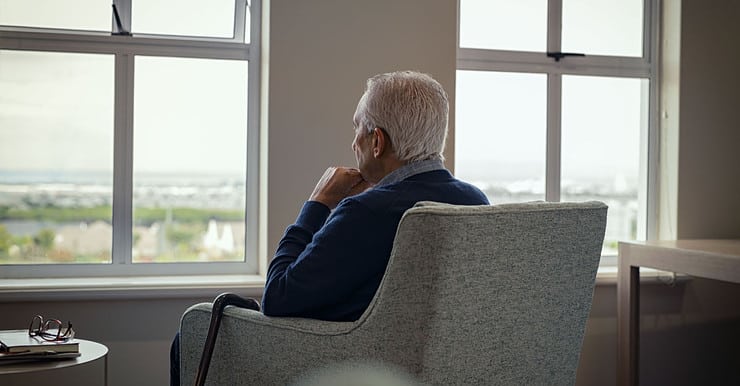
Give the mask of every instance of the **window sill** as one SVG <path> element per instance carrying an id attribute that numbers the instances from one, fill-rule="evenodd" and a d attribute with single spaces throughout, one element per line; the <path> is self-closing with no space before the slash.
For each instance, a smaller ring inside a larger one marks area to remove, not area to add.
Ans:
<path id="1" fill-rule="evenodd" d="M 71 278 L 37 279 L 8 279 L 0 281 L 0 302 L 79 300 L 114 299 L 165 298 L 210 297 L 223 292 L 233 292 L 250 297 L 261 297 L 264 285 L 264 278 L 257 275 L 200 275 L 196 276 L 123 277 Z"/>
<path id="2" fill-rule="evenodd" d="M 196 276 L 121 277 L 73 278 L 38 279 L 4 279 L 0 285 L 0 302 L 41 301 L 115 299 L 212 297 L 223 292 L 234 292 L 246 297 L 261 297 L 264 285 L 264 278 L 258 275 L 200 275 Z M 675 276 L 671 273 L 642 267 L 641 272 L 642 282 L 646 284 L 653 283 L 671 284 L 688 279 L 686 275 Z M 599 267 L 596 279 L 596 285 L 617 285 L 617 267 L 613 266 Z"/>

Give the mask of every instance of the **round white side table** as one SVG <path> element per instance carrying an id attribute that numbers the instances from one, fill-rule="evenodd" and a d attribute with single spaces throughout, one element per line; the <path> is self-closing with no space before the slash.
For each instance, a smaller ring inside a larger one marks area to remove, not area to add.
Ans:
<path id="1" fill-rule="evenodd" d="M 103 373 L 101 379 L 100 385 L 107 385 L 108 371 L 107 359 L 108 349 L 105 345 L 96 342 L 80 339 L 76 339 L 79 343 L 80 356 L 75 358 L 56 360 L 47 360 L 0 364 L 0 383 L 5 385 L 6 380 L 18 380 L 22 379 L 27 375 L 37 376 L 41 373 L 50 370 L 61 369 L 78 366 L 88 366 L 103 360 Z"/>

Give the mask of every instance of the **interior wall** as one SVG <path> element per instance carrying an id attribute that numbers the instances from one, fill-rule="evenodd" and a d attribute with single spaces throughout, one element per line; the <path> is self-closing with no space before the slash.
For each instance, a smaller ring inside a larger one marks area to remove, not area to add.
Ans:
<path id="1" fill-rule="evenodd" d="M 668 1 L 663 3 L 662 10 L 660 40 L 659 86 L 660 90 L 659 98 L 660 102 L 660 131 L 659 135 L 660 141 L 660 168 L 658 190 L 658 239 L 673 240 L 677 235 L 678 153 L 680 119 L 680 66 L 681 58 L 680 54 L 681 32 L 681 1 Z"/>
<path id="2" fill-rule="evenodd" d="M 740 384 L 740 355 L 737 351 L 737 343 L 740 339 L 740 285 L 705 279 L 680 277 L 676 280 L 667 274 L 656 278 L 642 280 L 640 298 L 640 385 L 719 385 Z M 591 312 L 588 319 L 578 368 L 576 384 L 580 386 L 596 385 L 605 386 L 616 385 L 617 344 L 616 285 L 599 285 L 595 289 Z"/>
<path id="3" fill-rule="evenodd" d="M 682 0 L 681 4 L 680 115 L 680 133 L 678 159 L 679 174 L 677 184 L 677 235 L 679 239 L 702 238 L 740 238 L 740 158 L 740 122 L 737 117 L 740 104 L 740 78 L 738 71 L 740 64 L 740 2 L 724 1 Z"/>
<path id="4" fill-rule="evenodd" d="M 212 295 L 189 298 L 147 299 L 105 299 L 70 301 L 31 301 L 6 303 L 0 302 L 0 329 L 16 329 L 27 328 L 31 316 L 39 314 L 47 318 L 53 318 L 72 322 L 77 337 L 102 343 L 108 347 L 108 381 L 110 386 L 149 385 L 169 385 L 169 349 L 173 338 L 179 327 L 180 316 L 190 305 L 211 300 L 219 293 L 215 290 Z M 86 386 L 100 386 L 99 367 L 82 367 L 46 371 L 31 380 L 24 376 L 0 376 L 0 384 L 7 386 L 29 386 L 37 384 Z"/>

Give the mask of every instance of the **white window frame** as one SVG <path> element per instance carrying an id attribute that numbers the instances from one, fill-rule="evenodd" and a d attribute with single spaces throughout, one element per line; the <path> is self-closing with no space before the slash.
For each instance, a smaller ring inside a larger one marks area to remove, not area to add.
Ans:
<path id="1" fill-rule="evenodd" d="M 259 214 L 259 141 L 259 116 L 261 13 L 261 0 L 239 0 L 235 0 L 234 33 L 232 37 L 222 38 L 140 34 L 121 34 L 113 14 L 111 32 L 105 32 L 0 26 L 0 49 L 13 50 L 99 54 L 111 54 L 115 56 L 114 85 L 114 130 L 112 234 L 112 264 L 36 264 L 0 266 L 3 278 L 56 278 L 127 276 L 208 275 L 221 274 L 259 274 L 258 244 Z M 165 263 L 133 263 L 131 254 L 133 237 L 132 201 L 133 197 L 133 133 L 134 77 L 135 55 L 165 57 L 239 60 L 248 62 L 248 101 L 246 187 L 245 252 L 244 261 L 238 262 Z M 131 31 L 131 0 L 114 0 L 124 31 Z M 250 14 L 250 43 L 245 43 L 245 19 L 248 6 Z"/>
<path id="2" fill-rule="evenodd" d="M 654 239 L 657 234 L 657 198 L 659 147 L 659 125 L 658 106 L 660 0 L 643 0 L 643 57 L 626 57 L 594 55 L 585 52 L 583 57 L 569 56 L 557 61 L 541 52 L 534 52 L 465 48 L 460 47 L 459 30 L 460 1 L 458 1 L 458 29 L 457 70 L 487 71 L 547 74 L 547 111 L 545 200 L 553 202 L 560 201 L 561 153 L 561 125 L 562 75 L 573 75 L 640 78 L 649 79 L 649 88 L 642 91 L 648 102 L 647 122 L 643 122 L 640 145 L 640 182 L 638 202 L 643 209 L 638 212 L 638 235 L 644 235 L 648 239 Z M 561 52 L 562 0 L 548 0 L 547 52 Z M 602 266 L 616 266 L 616 256 L 602 256 Z"/>

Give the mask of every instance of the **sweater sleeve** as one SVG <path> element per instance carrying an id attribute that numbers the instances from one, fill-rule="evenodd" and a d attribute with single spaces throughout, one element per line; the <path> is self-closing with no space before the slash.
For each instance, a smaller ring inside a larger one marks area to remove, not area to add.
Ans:
<path id="1" fill-rule="evenodd" d="M 321 319 L 332 318 L 321 313 L 348 299 L 372 275 L 385 268 L 385 261 L 369 258 L 365 255 L 374 255 L 372 232 L 378 224 L 374 214 L 367 207 L 347 198 L 341 202 L 330 216 L 328 208 L 322 204 L 309 201 L 303 207 L 295 223 L 288 227 L 278 246 L 276 254 L 269 267 L 262 302 L 262 308 L 265 315 L 274 316 L 292 316 L 313 317 Z"/>

